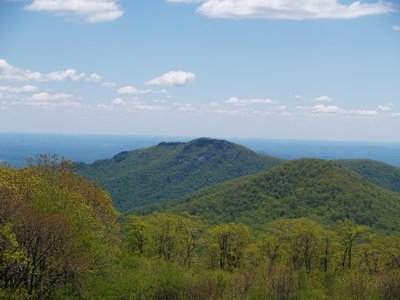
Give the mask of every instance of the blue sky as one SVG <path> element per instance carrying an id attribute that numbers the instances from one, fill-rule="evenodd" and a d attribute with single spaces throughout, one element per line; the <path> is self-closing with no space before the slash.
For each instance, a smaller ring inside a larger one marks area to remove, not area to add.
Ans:
<path id="1" fill-rule="evenodd" d="M 198 0 L 144 0 L 49 0 L 11 1 L 0 0 L 0 132 L 42 132 L 229 137 L 335 140 L 400 141 L 400 7 L 398 2 L 316 0 Z"/>

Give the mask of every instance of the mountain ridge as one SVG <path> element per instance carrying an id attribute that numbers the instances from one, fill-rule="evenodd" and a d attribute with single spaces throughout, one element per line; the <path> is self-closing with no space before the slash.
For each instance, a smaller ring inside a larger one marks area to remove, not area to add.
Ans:
<path id="1" fill-rule="evenodd" d="M 400 194 L 386 190 L 374 184 L 355 172 L 334 162 L 315 159 L 301 159 L 288 162 L 266 171 L 257 174 L 235 179 L 212 186 L 164 203 L 159 206 L 147 207 L 141 211 L 145 214 L 162 211 L 177 213 L 183 212 L 203 217 L 212 224 L 222 222 L 237 222 L 257 226 L 274 219 L 285 218 L 311 217 L 326 223 L 332 223 L 340 219 L 350 219 L 358 223 L 370 226 L 381 230 L 394 231 L 400 226 Z"/>
<path id="2" fill-rule="evenodd" d="M 392 191 L 400 193 L 400 168 L 383 162 L 367 159 L 343 159 L 340 160 L 333 161 L 341 165 L 354 171 L 362 176 L 368 180 L 380 186 Z"/>
<path id="3" fill-rule="evenodd" d="M 92 164 L 79 163 L 75 164 L 75 168 L 78 173 L 88 178 L 99 182 L 112 195 L 114 203 L 119 210 L 125 211 L 143 205 L 162 202 L 211 185 L 231 179 L 259 172 L 281 164 L 283 160 L 256 153 L 246 147 L 223 140 L 219 140 L 208 138 L 200 138 L 187 142 L 162 142 L 154 146 L 142 149 L 121 152 L 110 159 L 96 161 Z"/>

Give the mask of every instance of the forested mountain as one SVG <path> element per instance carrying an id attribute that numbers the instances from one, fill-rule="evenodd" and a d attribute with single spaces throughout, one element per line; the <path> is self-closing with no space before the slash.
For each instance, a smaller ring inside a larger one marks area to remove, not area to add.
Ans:
<path id="1" fill-rule="evenodd" d="M 268 221 L 280 218 L 289 218 L 310 217 L 325 223 L 333 223 L 340 219 L 347 219 L 382 230 L 395 231 L 400 227 L 400 195 L 381 188 L 369 182 L 356 173 L 333 162 L 314 159 L 304 159 L 291 161 L 267 171 L 255 175 L 244 177 L 219 184 L 193 193 L 157 206 L 147 207 L 141 212 L 164 211 L 177 213 L 184 212 L 202 217 L 211 223 L 230 222 L 238 222 L 250 225 L 256 228 Z"/>
<path id="2" fill-rule="evenodd" d="M 392 191 L 396 192 L 400 192 L 400 168 L 381 162 L 372 160 L 362 159 L 348 159 L 344 160 L 340 160 L 334 161 L 339 164 L 356 172 L 365 178 L 378 185 Z"/>
<path id="3" fill-rule="evenodd" d="M 163 212 L 146 216 L 131 215 L 119 219 L 106 192 L 73 173 L 69 162 L 59 162 L 44 154 L 30 168 L 16 169 L 0 166 L 0 299 L 15 300 L 57 299 L 70 300 L 80 299 L 95 300 L 99 299 L 196 300 L 340 299 L 400 299 L 400 239 L 398 227 L 399 198 L 397 194 L 386 191 L 365 180 L 355 173 L 334 163 L 317 160 L 302 160 L 289 162 L 258 174 L 223 183 L 194 193 L 183 199 L 188 202 L 166 209 L 178 211 L 177 215 Z M 346 217 L 389 231 L 384 232 L 351 222 Z M 250 225 L 235 223 L 223 223 L 231 220 L 242 221 Z M 192 216 L 182 211 L 189 211 L 199 216 Z M 302 215 L 311 217 L 293 219 Z"/>
<path id="4" fill-rule="evenodd" d="M 79 163 L 75 165 L 76 170 L 86 177 L 99 182 L 111 195 L 117 209 L 124 211 L 146 204 L 159 203 L 197 190 L 217 183 L 266 170 L 283 162 L 283 160 L 258 154 L 242 146 L 222 140 L 201 138 L 185 143 L 162 143 L 149 148 L 120 153 L 111 159 L 98 161 L 92 164 Z"/>

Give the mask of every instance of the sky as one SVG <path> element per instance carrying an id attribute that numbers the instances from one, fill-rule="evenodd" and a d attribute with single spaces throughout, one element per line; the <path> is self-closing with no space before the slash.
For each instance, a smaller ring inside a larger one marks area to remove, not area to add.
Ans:
<path id="1" fill-rule="evenodd" d="M 277 139 L 375 141 L 400 142 L 400 5 L 399 1 L 289 0 L 0 0 L 0 132 L 22 132 L 184 136 L 235 137 Z"/>

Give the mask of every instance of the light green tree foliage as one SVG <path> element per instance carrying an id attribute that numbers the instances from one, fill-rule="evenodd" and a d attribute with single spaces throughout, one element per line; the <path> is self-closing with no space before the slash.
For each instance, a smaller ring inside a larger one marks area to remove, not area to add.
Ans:
<path id="1" fill-rule="evenodd" d="M 15 279 L 17 278 L 21 268 L 26 268 L 30 263 L 27 253 L 21 248 L 13 231 L 11 224 L 7 224 L 3 225 L 0 225 L 0 271 L 1 281 L 5 283 L 0 286 L 0 299 L 4 298 L 13 299 L 22 299 L 27 298 L 27 294 L 22 290 L 15 290 L 16 284 Z"/>
<path id="2" fill-rule="evenodd" d="M 321 238 L 323 235 L 323 229 L 314 221 L 306 219 L 297 219 L 293 220 L 278 220 L 270 223 L 270 227 L 275 237 L 282 246 L 283 253 L 295 269 L 298 269 L 304 267 L 307 272 L 310 273 L 313 266 L 319 264 L 320 253 L 322 241 Z"/>
<path id="3" fill-rule="evenodd" d="M 116 220 L 117 215 L 111 204 L 109 196 L 99 188 L 74 175 L 70 169 L 68 162 L 56 162 L 56 156 L 43 155 L 39 157 L 38 163 L 28 168 L 17 170 L 4 167 L 0 167 L 0 227 L 1 231 L 0 252 L 0 288 L 4 290 L 20 291 L 36 299 L 51 298 L 55 292 L 61 289 L 76 289 L 79 282 L 89 271 L 95 269 L 108 259 L 103 253 L 114 254 L 116 234 L 118 227 Z"/>
<path id="4" fill-rule="evenodd" d="M 161 258 L 167 261 L 172 261 L 189 266 L 193 263 L 196 251 L 200 245 L 204 224 L 193 217 L 186 215 L 158 214 L 147 216 L 132 216 L 128 218 L 127 233 L 127 240 L 131 250 L 135 253 L 148 256 Z"/>
<path id="5" fill-rule="evenodd" d="M 251 234 L 249 230 L 246 226 L 241 224 L 230 223 L 228 224 L 216 225 L 208 230 L 206 235 L 208 255 L 210 260 L 211 266 L 215 268 L 219 268 L 223 270 L 233 270 L 240 267 L 243 263 L 243 255 L 246 248 L 250 243 L 251 239 Z"/>
<path id="6" fill-rule="evenodd" d="M 341 264 L 343 268 L 351 269 L 354 254 L 358 249 L 359 245 L 367 239 L 368 235 L 371 231 L 367 226 L 358 225 L 351 221 L 347 220 L 341 220 L 336 223 L 336 230 L 340 245 L 341 245 Z"/>

